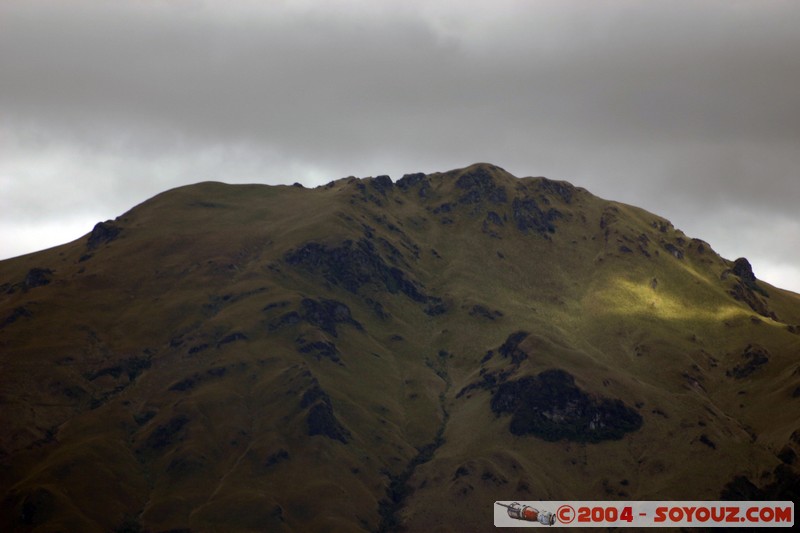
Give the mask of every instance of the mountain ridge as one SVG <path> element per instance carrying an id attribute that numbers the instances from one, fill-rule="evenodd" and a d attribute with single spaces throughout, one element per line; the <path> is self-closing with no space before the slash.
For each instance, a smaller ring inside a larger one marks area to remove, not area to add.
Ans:
<path id="1" fill-rule="evenodd" d="M 715 499 L 725 491 L 792 490 L 799 438 L 800 296 L 757 280 L 746 260 L 723 260 L 706 242 L 687 237 L 664 219 L 635 207 L 595 197 L 583 188 L 544 178 L 518 178 L 491 164 L 477 164 L 443 173 L 340 179 L 316 188 L 204 182 L 163 192 L 65 246 L 0 262 L 0 346 L 3 368 L 0 449 L 0 505 L 4 528 L 64 527 L 98 532 L 132 524 L 153 531 L 175 529 L 379 531 L 489 527 L 495 499 Z M 104 466 L 91 482 L 76 473 L 95 464 Z"/>

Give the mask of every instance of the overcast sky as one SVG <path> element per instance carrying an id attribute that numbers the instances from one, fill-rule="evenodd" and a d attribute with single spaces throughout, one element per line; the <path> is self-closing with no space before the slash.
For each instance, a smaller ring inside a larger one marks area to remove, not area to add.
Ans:
<path id="1" fill-rule="evenodd" d="M 800 2 L 793 0 L 508 0 L 298 1 L 198 0 L 80 1 L 0 0 L 0 259 L 68 242 L 90 231 L 97 221 L 113 218 L 164 189 L 200 181 L 321 184 L 340 177 L 442 171 L 485 160 L 518 175 L 567 180 L 602 197 L 638 205 L 667 218 L 690 236 L 705 239 L 725 258 L 748 257 L 758 278 L 800 293 Z"/>

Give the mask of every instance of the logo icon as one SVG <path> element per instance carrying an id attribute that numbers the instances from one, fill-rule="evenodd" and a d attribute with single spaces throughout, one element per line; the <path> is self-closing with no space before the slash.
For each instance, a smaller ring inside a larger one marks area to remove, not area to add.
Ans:
<path id="1" fill-rule="evenodd" d="M 509 516 L 514 519 L 532 522 L 537 522 L 541 524 L 551 526 L 555 524 L 556 516 L 551 512 L 545 511 L 541 511 L 535 508 L 515 502 L 510 504 L 506 504 L 499 502 L 495 502 L 496 504 L 506 508 Z"/>

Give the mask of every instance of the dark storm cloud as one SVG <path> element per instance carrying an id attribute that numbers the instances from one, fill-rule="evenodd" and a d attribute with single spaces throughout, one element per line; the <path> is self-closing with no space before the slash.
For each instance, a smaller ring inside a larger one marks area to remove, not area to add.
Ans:
<path id="1" fill-rule="evenodd" d="M 535 174 L 573 181 L 604 197 L 626 201 L 667 216 L 688 233 L 709 240 L 723 255 L 750 255 L 758 275 L 759 265 L 800 275 L 798 255 L 766 250 L 753 227 L 781 236 L 774 245 L 799 249 L 795 208 L 800 192 L 796 169 L 800 167 L 800 53 L 800 4 L 778 1 L 575 2 L 566 0 L 527 2 L 237 2 L 5 2 L 0 5 L 0 134 L 7 139 L 0 175 L 14 219 L 82 211 L 108 217 L 167 187 L 203 179 L 318 183 L 342 176 L 443 170 L 481 160 L 494 162 L 519 175 Z M 30 182 L 63 192 L 50 200 L 32 193 Z M 94 206 L 113 205 L 113 212 L 87 208 L 82 199 Z"/>

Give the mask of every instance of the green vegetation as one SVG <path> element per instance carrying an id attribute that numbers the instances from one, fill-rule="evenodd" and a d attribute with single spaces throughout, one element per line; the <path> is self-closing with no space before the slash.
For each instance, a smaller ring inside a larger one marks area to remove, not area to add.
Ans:
<path id="1" fill-rule="evenodd" d="M 686 236 L 662 218 L 634 207 L 598 198 L 578 187 L 542 178 L 515 178 L 496 166 L 481 164 L 444 173 L 409 175 L 393 183 L 387 178 L 346 178 L 312 190 L 297 187 L 203 183 L 167 191 L 62 246 L 0 263 L 0 530 L 149 531 L 429 531 L 447 523 L 464 532 L 491 528 L 491 505 L 497 499 L 716 499 L 722 494 L 792 494 L 796 489 L 800 443 L 799 363 L 800 297 L 755 279 L 746 260 L 729 261 L 718 256 L 708 243 Z"/>

